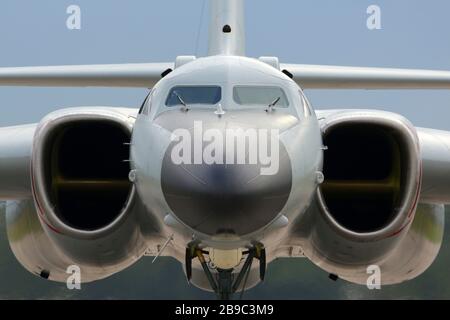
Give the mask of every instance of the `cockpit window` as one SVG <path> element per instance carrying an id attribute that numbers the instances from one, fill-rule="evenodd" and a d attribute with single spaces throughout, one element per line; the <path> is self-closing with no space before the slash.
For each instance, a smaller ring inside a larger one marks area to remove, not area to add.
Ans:
<path id="1" fill-rule="evenodd" d="M 272 104 L 276 107 L 285 107 L 290 106 L 285 93 L 280 87 L 258 86 L 235 86 L 233 90 L 233 98 L 236 103 L 240 105 L 268 106 Z"/>
<path id="2" fill-rule="evenodd" d="M 217 86 L 176 86 L 170 90 L 169 94 L 166 101 L 166 106 L 170 107 L 177 106 L 185 104 L 189 106 L 197 104 L 214 105 L 220 102 L 222 93 L 221 92 L 221 87 Z"/>

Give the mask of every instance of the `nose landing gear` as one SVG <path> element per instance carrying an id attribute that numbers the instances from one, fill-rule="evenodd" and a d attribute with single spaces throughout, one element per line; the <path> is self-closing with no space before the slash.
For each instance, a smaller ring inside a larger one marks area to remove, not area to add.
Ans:
<path id="1" fill-rule="evenodd" d="M 233 274 L 234 268 L 228 269 L 224 269 L 216 268 L 217 273 L 213 274 L 204 256 L 209 254 L 209 252 L 199 248 L 197 244 L 189 244 L 186 250 L 185 262 L 187 279 L 188 279 L 189 283 L 192 277 L 192 261 L 197 257 L 212 289 L 220 300 L 230 300 L 233 294 L 235 294 L 239 289 L 243 280 L 244 280 L 242 287 L 241 297 L 246 285 L 247 280 L 252 266 L 253 260 L 256 259 L 259 261 L 259 275 L 262 282 L 265 278 L 266 266 L 266 252 L 264 246 L 258 242 L 251 248 L 243 252 L 244 255 L 247 255 L 246 259 L 241 269 L 237 275 Z"/>

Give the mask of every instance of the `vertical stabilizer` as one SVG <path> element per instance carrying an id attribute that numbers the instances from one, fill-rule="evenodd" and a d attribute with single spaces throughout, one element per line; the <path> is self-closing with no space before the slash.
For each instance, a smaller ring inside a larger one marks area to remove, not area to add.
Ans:
<path id="1" fill-rule="evenodd" d="M 208 55 L 232 55 L 245 56 L 245 41 L 244 0 L 209 0 L 210 8 L 209 41 L 209 46 Z"/>

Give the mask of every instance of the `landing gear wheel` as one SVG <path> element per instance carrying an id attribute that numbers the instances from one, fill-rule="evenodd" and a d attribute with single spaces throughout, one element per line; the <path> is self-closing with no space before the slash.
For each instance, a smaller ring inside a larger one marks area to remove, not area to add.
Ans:
<path id="1" fill-rule="evenodd" d="M 242 280 L 244 280 L 241 295 L 245 289 L 247 279 L 251 270 L 252 263 L 255 258 L 259 261 L 260 266 L 259 267 L 260 279 L 264 280 L 266 269 L 266 251 L 262 244 L 257 244 L 246 252 L 247 256 L 245 262 L 235 279 L 233 273 L 234 269 L 217 269 L 217 274 L 213 275 L 203 255 L 209 253 L 198 248 L 198 244 L 190 244 L 186 249 L 186 255 L 185 259 L 186 267 L 186 273 L 189 283 L 192 276 L 192 261 L 195 257 L 199 260 L 212 289 L 216 294 L 218 299 L 223 300 L 230 300 L 233 294 L 237 292 L 241 286 Z"/>
<path id="2" fill-rule="evenodd" d="M 260 263 L 259 267 L 260 273 L 260 280 L 264 282 L 266 270 L 266 252 L 264 247 L 263 249 L 261 249 L 260 255 L 258 258 Z"/>
<path id="3" fill-rule="evenodd" d="M 185 257 L 185 264 L 187 281 L 190 282 L 190 281 L 192 277 L 192 262 L 193 258 L 191 254 L 191 250 L 188 246 L 188 248 L 186 248 Z"/>

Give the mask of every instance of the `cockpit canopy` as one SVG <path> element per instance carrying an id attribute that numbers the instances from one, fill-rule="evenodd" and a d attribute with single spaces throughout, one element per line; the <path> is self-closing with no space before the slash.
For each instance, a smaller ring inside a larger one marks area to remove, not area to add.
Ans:
<path id="1" fill-rule="evenodd" d="M 153 118 L 164 112 L 180 107 L 185 110 L 194 109 L 215 109 L 219 108 L 225 112 L 249 109 L 272 110 L 279 109 L 279 112 L 288 113 L 300 118 L 311 115 L 310 107 L 296 83 L 271 66 L 257 60 L 241 57 L 223 57 L 219 59 L 215 57 L 201 58 L 181 66 L 166 76 L 155 86 L 143 105 L 140 112 Z"/>

